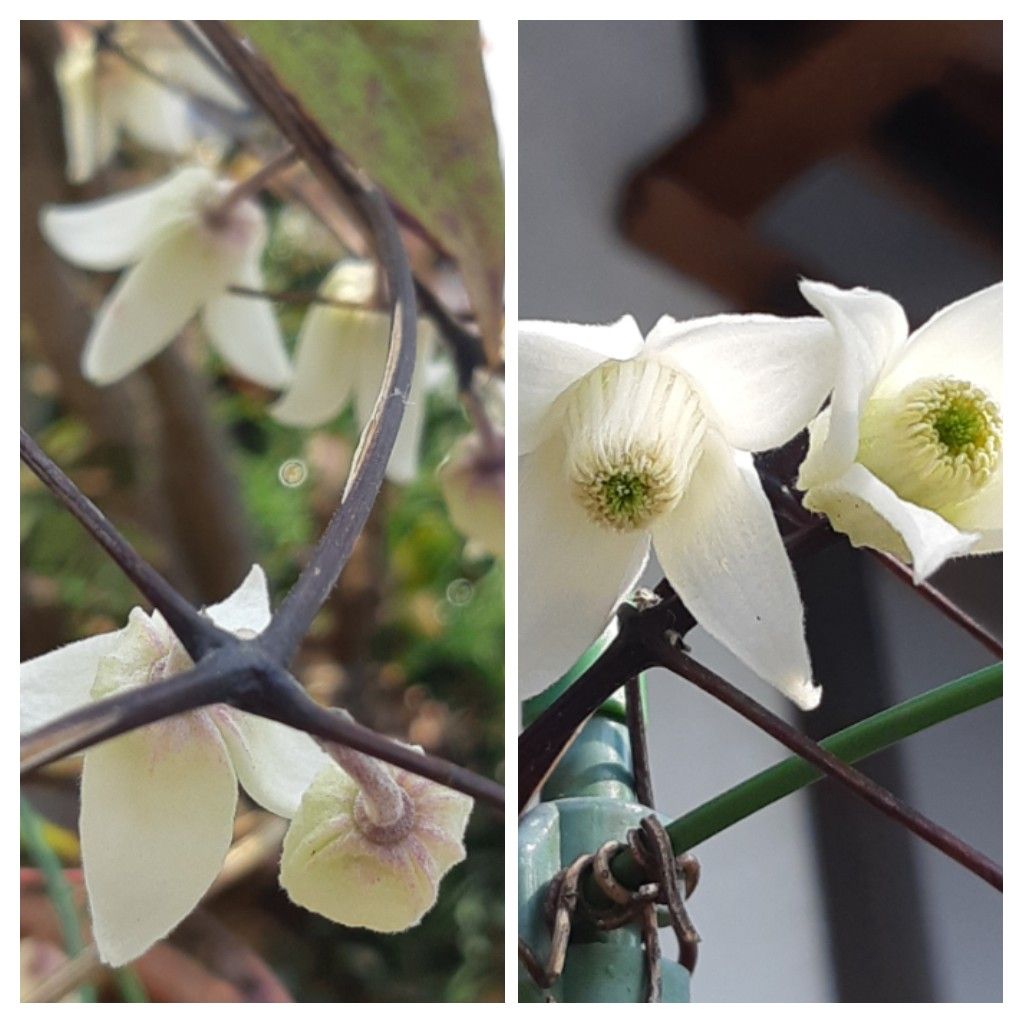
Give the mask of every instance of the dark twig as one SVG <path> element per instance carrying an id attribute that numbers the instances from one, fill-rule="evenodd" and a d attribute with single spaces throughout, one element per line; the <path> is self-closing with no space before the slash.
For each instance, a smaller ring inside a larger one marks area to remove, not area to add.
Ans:
<path id="1" fill-rule="evenodd" d="M 239 40 L 222 22 L 196 23 L 242 85 L 331 193 L 344 202 L 352 202 L 365 218 L 374 238 L 387 285 L 388 296 L 394 306 L 391 346 L 378 402 L 360 442 L 343 498 L 302 574 L 280 607 L 262 642 L 282 664 L 289 662 L 312 621 L 335 584 L 368 517 L 382 483 L 387 462 L 399 428 L 409 390 L 415 356 L 416 300 L 411 273 L 393 214 L 382 192 L 360 171 L 348 163 L 290 93 L 283 88 L 263 59 Z"/>
<path id="2" fill-rule="evenodd" d="M 651 808 L 655 807 L 652 777 L 647 739 L 641 688 L 639 678 L 633 677 L 625 685 L 626 701 L 626 713 L 630 742 L 634 788 L 639 803 Z"/>
<path id="3" fill-rule="evenodd" d="M 191 656 L 197 660 L 210 650 L 223 645 L 232 639 L 194 608 L 151 566 L 142 558 L 102 513 L 43 451 L 23 428 L 21 434 L 21 457 L 24 462 L 103 548 L 141 592 L 163 616 Z"/>
<path id="4" fill-rule="evenodd" d="M 758 703 L 728 682 L 690 657 L 662 635 L 643 638 L 652 661 L 678 674 L 731 708 L 792 751 L 846 787 L 886 815 L 962 865 L 1002 892 L 1002 869 L 998 864 L 916 810 L 804 735 L 797 729 Z"/>
<path id="5" fill-rule="evenodd" d="M 425 312 L 433 319 L 440 333 L 450 348 L 456 369 L 458 388 L 460 392 L 471 391 L 475 369 L 488 365 L 480 337 L 469 330 L 458 321 L 451 312 L 425 284 L 418 280 L 415 283 L 417 299 Z"/>

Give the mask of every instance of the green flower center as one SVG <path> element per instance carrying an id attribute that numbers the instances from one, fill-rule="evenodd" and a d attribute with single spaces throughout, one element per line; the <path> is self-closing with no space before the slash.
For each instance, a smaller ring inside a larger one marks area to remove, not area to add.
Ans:
<path id="1" fill-rule="evenodd" d="M 983 389 L 955 378 L 926 378 L 916 381 L 896 397 L 870 401 L 862 425 L 859 459 L 903 498 L 936 511 L 969 498 L 989 481 L 1001 462 L 1002 422 L 998 406 Z"/>

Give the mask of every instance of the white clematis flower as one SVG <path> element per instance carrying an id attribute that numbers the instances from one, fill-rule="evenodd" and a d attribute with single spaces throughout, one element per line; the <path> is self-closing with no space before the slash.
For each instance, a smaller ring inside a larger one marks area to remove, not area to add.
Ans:
<path id="1" fill-rule="evenodd" d="M 120 55 L 97 45 L 95 32 L 71 26 L 66 47 L 56 61 L 55 74 L 62 107 L 68 179 L 75 184 L 85 182 L 112 159 L 122 133 L 148 149 L 172 155 L 184 155 L 197 141 L 197 121 L 190 113 L 188 97 L 138 70 Z M 117 44 L 157 75 L 229 110 L 244 110 L 244 103 L 166 24 L 157 22 L 122 22 L 113 31 Z"/>
<path id="2" fill-rule="evenodd" d="M 244 376 L 271 389 L 284 386 L 290 378 L 290 365 L 270 301 L 233 295 L 226 290 L 233 284 L 261 290 L 262 278 L 259 261 L 266 237 L 265 218 L 259 206 L 247 198 L 223 205 L 234 183 L 218 179 L 208 170 L 196 167 L 181 169 L 154 184 L 111 198 L 74 206 L 49 206 L 42 211 L 41 226 L 45 238 L 62 257 L 81 267 L 105 272 L 129 266 L 98 312 L 83 353 L 83 374 L 98 385 L 116 382 L 160 352 L 199 311 L 208 336 L 227 363 Z"/>
<path id="3" fill-rule="evenodd" d="M 377 310 L 312 304 L 299 332 L 295 357 L 295 377 L 289 389 L 269 411 L 279 422 L 296 427 L 316 427 L 336 417 L 353 398 L 360 430 L 368 423 L 383 378 L 390 330 L 390 315 Z M 419 449 L 425 423 L 428 369 L 437 341 L 436 329 L 431 321 L 422 317 L 418 324 L 416 359 L 405 412 L 388 467 L 388 478 L 398 484 L 408 483 L 415 478 L 419 461 Z M 319 290 L 322 296 L 355 307 L 371 303 L 377 287 L 377 269 L 370 261 L 347 259 L 336 265 Z"/>
<path id="4" fill-rule="evenodd" d="M 829 325 L 822 319 L 727 315 L 680 322 L 663 317 L 645 341 L 631 316 L 605 327 L 541 322 L 520 324 L 520 686 L 527 696 L 557 679 L 605 628 L 618 604 L 635 586 L 653 545 L 666 576 L 701 625 L 749 666 L 805 709 L 817 706 L 821 691 L 814 685 L 803 633 L 803 609 L 789 562 L 750 453 L 778 447 L 802 429 L 819 409 L 834 382 L 836 347 Z"/>
<path id="5" fill-rule="evenodd" d="M 451 522 L 470 542 L 470 546 L 498 558 L 504 558 L 504 438 L 499 434 L 494 434 L 489 442 L 475 432 L 458 439 L 438 469 L 439 482 Z"/>
<path id="6" fill-rule="evenodd" d="M 851 543 L 891 553 L 913 566 L 915 580 L 921 582 L 951 557 L 1002 551 L 1002 284 L 994 285 L 942 309 L 910 337 L 903 308 L 889 296 L 861 288 L 842 290 L 830 285 L 805 281 L 800 286 L 805 298 L 834 324 L 841 348 L 838 377 L 830 406 L 810 426 L 810 448 L 798 477 L 806 508 L 826 514 L 835 529 L 848 535 Z"/>
<path id="7" fill-rule="evenodd" d="M 93 747 L 84 754 L 80 822 L 82 859 L 95 939 L 103 961 L 118 966 L 132 960 L 165 935 L 193 910 L 220 870 L 232 838 L 239 783 L 256 802 L 276 814 L 290 818 L 298 808 L 303 793 L 331 759 L 304 733 L 223 705 L 215 705 L 150 725 Z M 135 608 L 125 629 L 76 642 L 21 665 L 21 731 L 29 732 L 86 703 L 166 678 L 191 668 L 191 660 L 162 617 Z M 241 635 L 258 635 L 270 622 L 269 600 L 264 572 L 257 565 L 234 594 L 206 611 L 219 626 Z"/>
<path id="8" fill-rule="evenodd" d="M 440 881 L 450 868 L 465 858 L 463 839 L 473 799 L 414 774 L 376 762 L 400 788 L 406 811 L 396 823 L 380 824 L 374 820 L 373 811 L 356 781 L 335 763 L 325 768 L 307 791 L 284 839 L 279 882 L 294 902 L 338 923 L 389 933 L 411 929 L 436 902 Z"/>

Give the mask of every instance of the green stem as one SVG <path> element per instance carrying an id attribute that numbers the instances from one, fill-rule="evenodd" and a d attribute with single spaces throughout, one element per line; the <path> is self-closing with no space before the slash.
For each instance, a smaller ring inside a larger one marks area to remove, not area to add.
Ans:
<path id="1" fill-rule="evenodd" d="M 848 763 L 854 763 L 914 734 L 1001 697 L 1002 693 L 1002 662 L 949 683 L 888 709 L 843 730 L 822 741 L 821 746 Z M 687 851 L 732 825 L 790 794 L 822 778 L 823 774 L 800 757 L 793 756 L 761 772 L 715 797 L 674 821 L 667 828 L 676 854 Z M 625 885 L 634 886 L 641 882 L 636 865 L 628 853 L 621 853 L 613 862 L 614 873 Z"/>
<path id="2" fill-rule="evenodd" d="M 71 888 L 66 879 L 59 859 L 44 837 L 40 818 L 26 799 L 21 797 L 21 843 L 29 857 L 43 875 L 47 892 L 58 918 L 67 954 L 72 958 L 82 950 L 83 943 L 77 910 Z M 82 1001 L 94 1002 L 96 997 L 94 987 L 82 986 L 79 990 Z"/>

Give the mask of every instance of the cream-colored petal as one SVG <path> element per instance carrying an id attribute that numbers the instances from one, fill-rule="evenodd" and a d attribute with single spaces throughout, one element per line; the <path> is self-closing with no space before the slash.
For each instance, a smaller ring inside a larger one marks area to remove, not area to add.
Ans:
<path id="1" fill-rule="evenodd" d="M 309 735 L 276 722 L 219 705 L 210 714 L 227 746 L 240 784 L 255 802 L 275 814 L 289 818 L 297 812 L 302 796 L 316 777 L 332 760 Z"/>
<path id="2" fill-rule="evenodd" d="M 498 461 L 476 433 L 460 437 L 438 469 L 438 477 L 450 520 L 457 530 L 495 557 L 504 558 L 504 520 L 505 478 L 503 458 Z"/>
<path id="3" fill-rule="evenodd" d="M 940 515 L 962 531 L 980 534 L 980 539 L 971 550 L 970 554 L 985 554 L 1003 551 L 1003 467 L 1001 463 L 995 474 L 970 499 L 939 510 Z"/>
<path id="4" fill-rule="evenodd" d="M 807 301 L 829 320 L 835 331 L 840 346 L 835 386 L 831 400 L 827 434 L 817 450 L 809 454 L 801 469 L 801 488 L 804 489 L 842 474 L 855 459 L 859 443 L 859 423 L 865 406 L 888 365 L 905 343 L 907 336 L 907 321 L 901 306 L 887 295 L 862 288 L 843 290 L 830 285 L 806 280 L 800 282 L 800 289 Z"/>
<path id="5" fill-rule="evenodd" d="M 123 639 L 125 629 L 90 637 L 67 645 L 23 663 L 20 670 L 20 728 L 22 733 L 30 732 L 88 703 L 100 660 L 113 651 Z"/>
<path id="6" fill-rule="evenodd" d="M 962 532 L 938 514 L 903 500 L 861 464 L 855 463 L 839 479 L 811 488 L 804 497 L 804 504 L 808 509 L 825 514 L 836 531 L 846 534 L 854 547 L 871 547 L 892 554 L 913 566 L 915 581 L 920 582 L 932 574 L 949 558 L 968 554 L 979 540 L 977 533 Z"/>
<path id="7" fill-rule="evenodd" d="M 100 112 L 97 94 L 97 72 L 95 42 L 90 38 L 72 40 L 55 61 L 55 78 L 61 102 L 63 130 L 66 154 L 66 171 L 69 181 L 78 185 L 89 180 L 102 165 L 96 144 Z"/>
<path id="8" fill-rule="evenodd" d="M 625 360 L 637 355 L 643 347 L 643 338 L 632 316 L 625 316 L 613 324 L 591 325 L 538 321 L 524 321 L 519 324 L 519 454 L 526 454 L 541 444 L 553 427 L 552 409 L 558 398 L 574 383 L 602 363 L 612 359 Z"/>
<path id="9" fill-rule="evenodd" d="M 287 386 L 292 376 L 292 369 L 272 303 L 267 299 L 223 293 L 207 301 L 202 312 L 202 322 L 211 342 L 227 363 L 242 376 L 268 388 L 277 389 Z M 259 264 L 259 252 L 251 252 L 230 283 L 256 290 L 263 290 L 263 279 Z"/>
<path id="10" fill-rule="evenodd" d="M 419 465 L 419 454 L 427 410 L 429 367 L 436 348 L 438 338 L 436 329 L 431 321 L 424 318 L 417 321 L 416 358 L 407 401 L 401 424 L 387 468 L 387 478 L 398 485 L 408 484 L 416 477 Z M 359 374 L 356 385 L 356 415 L 361 430 L 369 420 L 381 386 L 386 362 L 387 346 L 385 329 L 383 343 L 366 344 L 359 359 Z"/>
<path id="11" fill-rule="evenodd" d="M 117 967 L 134 959 L 163 937 L 194 909 L 220 870 L 231 841 L 238 786 L 226 749 L 216 729 L 200 715 L 179 717 L 98 745 L 86 753 L 81 792 L 81 836 L 83 865 L 95 940 L 103 961 Z"/>
<path id="12" fill-rule="evenodd" d="M 270 623 L 271 613 L 268 583 L 264 570 L 258 565 L 253 565 L 246 577 L 237 589 L 223 601 L 208 606 L 205 610 L 217 626 L 232 633 L 252 636 L 261 633 Z"/>
<path id="13" fill-rule="evenodd" d="M 139 261 L 151 242 L 171 224 L 187 216 L 190 205 L 202 191 L 211 187 L 214 180 L 211 172 L 202 168 L 185 168 L 152 184 L 94 202 L 65 206 L 48 206 L 43 209 L 40 220 L 41 230 L 48 243 L 66 260 L 83 268 L 104 271 L 116 270 Z"/>
<path id="14" fill-rule="evenodd" d="M 339 414 L 354 393 L 360 372 L 360 363 L 365 352 L 387 347 L 388 318 L 376 312 L 352 310 L 313 305 L 307 314 L 300 330 L 295 356 L 295 371 L 290 387 L 270 410 L 275 419 L 289 426 L 310 427 L 327 422 Z"/>
<path id="15" fill-rule="evenodd" d="M 83 352 L 83 374 L 97 384 L 112 384 L 146 362 L 172 341 L 201 306 L 226 288 L 238 270 L 238 255 L 232 248 L 224 246 L 196 225 L 187 224 L 163 237 L 121 280 L 100 308 Z"/>
<path id="16" fill-rule="evenodd" d="M 1003 397 L 1002 333 L 1003 286 L 1000 282 L 945 307 L 912 335 L 907 346 L 884 379 L 882 390 L 886 393 L 896 393 L 917 379 L 930 377 L 950 377 L 962 380 L 984 389 L 999 403 Z"/>
<path id="17" fill-rule="evenodd" d="M 665 574 L 699 624 L 747 665 L 806 711 L 818 706 L 822 690 L 814 684 L 804 633 L 803 608 L 795 578 L 770 506 L 749 454 L 732 450 L 717 434 L 709 433 L 701 460 L 677 507 L 656 521 L 652 530 L 655 551 Z"/>
<path id="18" fill-rule="evenodd" d="M 535 694 L 565 673 L 607 626 L 618 606 L 635 586 L 647 560 L 650 545 L 647 531 L 619 533 L 594 524 L 573 497 L 564 469 L 565 441 L 556 434 L 535 451 L 520 458 L 519 493 L 519 686 L 521 697 Z"/>
<path id="19" fill-rule="evenodd" d="M 127 135 L 144 147 L 160 153 L 185 154 L 194 141 L 189 121 L 188 100 L 183 96 L 171 91 L 164 85 L 138 74 L 132 74 L 123 80 L 113 94 L 117 118 Z"/>
<path id="20" fill-rule="evenodd" d="M 746 451 L 761 451 L 781 446 L 807 425 L 821 408 L 835 382 L 839 351 L 831 325 L 821 317 L 785 318 L 763 315 L 723 315 L 680 322 L 664 316 L 649 335 L 644 349 L 686 374 L 700 391 L 705 412 L 730 444 Z"/>

